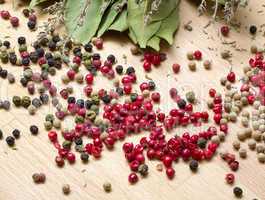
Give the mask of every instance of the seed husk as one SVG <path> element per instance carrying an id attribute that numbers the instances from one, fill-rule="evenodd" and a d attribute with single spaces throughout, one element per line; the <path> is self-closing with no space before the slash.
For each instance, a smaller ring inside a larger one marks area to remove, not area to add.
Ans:
<path id="1" fill-rule="evenodd" d="M 69 184 L 65 184 L 62 186 L 62 190 L 63 194 L 68 195 L 71 191 L 71 189 Z"/>

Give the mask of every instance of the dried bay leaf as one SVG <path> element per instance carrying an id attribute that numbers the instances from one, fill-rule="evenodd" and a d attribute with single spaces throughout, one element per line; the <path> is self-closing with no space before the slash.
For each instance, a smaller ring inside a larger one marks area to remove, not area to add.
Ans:
<path id="1" fill-rule="evenodd" d="M 49 1 L 47 0 L 31 0 L 29 7 L 32 8 L 46 1 Z"/>
<path id="2" fill-rule="evenodd" d="M 136 37 L 137 41 L 137 42 L 141 48 L 146 48 L 147 43 L 150 38 L 158 31 L 161 25 L 161 21 L 154 22 L 147 24 L 144 21 L 145 14 L 144 12 L 146 8 L 147 4 L 147 1 L 142 1 L 137 4 L 138 3 L 134 1 L 136 0 L 128 0 L 128 6 L 127 4 L 128 12 L 128 24 L 130 28 L 134 33 Z"/>
<path id="3" fill-rule="evenodd" d="M 159 51 L 160 47 L 160 38 L 159 37 L 155 35 L 156 36 L 154 36 L 148 41 L 147 46 L 152 48 L 157 51 Z"/>
<path id="4" fill-rule="evenodd" d="M 109 30 L 113 30 L 117 31 L 122 32 L 128 29 L 127 16 L 127 12 L 128 14 L 127 10 L 123 10 L 117 17 L 113 23 L 109 28 Z"/>

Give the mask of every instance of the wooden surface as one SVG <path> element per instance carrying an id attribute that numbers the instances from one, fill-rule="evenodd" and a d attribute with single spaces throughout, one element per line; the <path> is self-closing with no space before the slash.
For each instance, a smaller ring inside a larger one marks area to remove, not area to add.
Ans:
<path id="1" fill-rule="evenodd" d="M 122 152 L 120 143 L 116 145 L 114 151 L 104 151 L 101 159 L 97 161 L 92 158 L 88 164 L 82 164 L 78 158 L 75 165 L 66 164 L 63 169 L 59 169 L 54 162 L 56 151 L 47 138 L 47 133 L 42 129 L 38 136 L 30 136 L 29 129 L 30 124 L 36 124 L 42 127 L 45 114 L 55 112 L 51 106 L 43 106 L 35 116 L 29 116 L 26 110 L 12 107 L 11 112 L 0 110 L 0 126 L 6 137 L 15 128 L 22 130 L 22 136 L 16 143 L 17 150 L 13 150 L 6 145 L 5 141 L 0 141 L 0 200 L 48 200 L 52 199 L 87 200 L 168 200 L 174 199 L 187 200 L 201 199 L 214 200 L 229 200 L 234 199 L 232 187 L 225 183 L 224 176 L 230 171 L 227 165 L 217 156 L 210 162 L 202 162 L 198 174 L 192 174 L 187 164 L 181 161 L 174 164 L 176 175 L 172 181 L 168 180 L 164 172 L 158 172 L 155 168 L 157 162 L 148 162 L 150 172 L 148 177 L 139 181 L 136 185 L 130 186 L 126 178 L 130 171 Z M 246 51 L 238 51 L 230 45 L 222 45 L 223 38 L 219 36 L 218 31 L 222 22 L 217 22 L 204 29 L 202 28 L 210 21 L 210 16 L 204 16 L 198 17 L 195 6 L 186 0 L 181 1 L 181 27 L 178 33 L 173 47 L 164 51 L 168 54 L 168 59 L 159 68 L 155 68 L 147 75 L 155 80 L 162 95 L 162 101 L 160 108 L 166 111 L 176 106 L 169 97 L 168 90 L 172 87 L 176 87 L 183 92 L 193 88 L 200 100 L 195 110 L 201 110 L 206 108 L 207 91 L 211 87 L 219 88 L 220 93 L 224 91 L 219 84 L 219 79 L 229 71 L 232 66 L 238 75 L 242 74 L 242 67 L 247 64 L 250 54 Z M 249 157 L 244 160 L 240 159 L 240 168 L 236 175 L 235 185 L 242 187 L 244 191 L 243 199 L 250 200 L 255 198 L 265 200 L 265 180 L 264 165 L 258 163 L 255 152 L 249 152 Z M 251 38 L 246 28 L 251 24 L 261 25 L 265 18 L 263 1 L 253 0 L 248 8 L 237 13 L 237 20 L 242 23 L 240 32 L 232 31 L 226 41 L 236 41 L 237 48 L 249 49 L 251 44 L 264 45 L 263 32 L 258 32 L 256 38 Z M 117 55 L 119 63 L 137 68 L 137 72 L 139 79 L 138 83 L 146 79 L 140 63 L 140 57 L 131 56 L 129 49 L 132 45 L 125 36 L 115 34 L 104 38 L 104 50 L 100 52 L 105 56 L 110 53 Z M 26 22 L 20 13 L 21 9 L 13 10 L 11 0 L 8 4 L 0 5 L 0 9 L 7 8 L 22 19 L 20 28 L 16 29 L 9 28 L 9 23 L 0 19 L 0 38 L 11 36 L 10 40 L 15 42 L 17 37 L 25 34 L 28 40 L 33 40 L 37 33 L 30 33 L 26 27 Z M 22 71 L 19 67 L 6 66 L 2 66 L 16 75 L 17 83 L 13 85 L 8 85 L 7 80 L 0 79 L 0 99 L 11 99 L 13 95 L 25 95 L 26 91 L 21 86 L 18 81 Z M 201 62 L 197 62 L 197 72 L 190 72 L 187 67 L 186 51 L 202 49 L 204 59 L 209 59 L 213 61 L 213 68 L 210 72 L 204 69 Z M 231 144 L 240 125 L 233 125 L 228 137 L 221 147 L 232 151 Z M 47 182 L 42 185 L 35 185 L 31 177 L 34 172 L 44 172 L 47 176 Z M 233 54 L 232 65 L 219 57 L 222 49 L 230 49 Z M 98 76 L 95 84 L 97 88 L 103 87 L 112 88 L 112 83 L 105 78 Z M 102 184 L 106 181 L 111 181 L 114 190 L 107 195 L 102 188 Z M 67 197 L 62 194 L 61 187 L 66 183 L 71 185 L 72 193 Z M 181 63 L 181 72 L 177 75 L 172 74 L 171 65 L 175 62 Z M 192 19 L 193 32 L 189 32 L 183 29 L 183 25 Z M 75 94 L 78 98 L 81 94 L 81 87 L 75 84 Z M 184 129 L 176 129 L 167 136 L 184 133 Z M 67 118 L 63 126 L 71 126 L 72 118 Z M 60 76 L 58 73 L 54 79 L 59 87 L 60 84 Z M 126 138 L 127 141 L 138 141 L 139 137 Z M 127 55 L 127 64 L 122 56 Z M 189 131 L 194 131 L 188 126 Z M 241 145 L 247 148 L 247 144 Z"/>

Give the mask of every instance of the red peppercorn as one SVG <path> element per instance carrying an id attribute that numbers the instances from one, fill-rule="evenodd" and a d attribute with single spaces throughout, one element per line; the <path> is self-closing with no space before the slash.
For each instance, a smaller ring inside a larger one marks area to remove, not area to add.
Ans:
<path id="1" fill-rule="evenodd" d="M 137 154 L 135 158 L 138 162 L 142 164 L 143 162 L 144 164 L 145 159 L 144 155 L 140 153 L 138 154 Z"/>
<path id="2" fill-rule="evenodd" d="M 151 63 L 146 61 L 143 63 L 143 67 L 145 71 L 149 72 L 151 69 Z"/>
<path id="3" fill-rule="evenodd" d="M 230 173 L 226 174 L 226 175 L 225 179 L 228 184 L 233 184 L 235 179 L 235 178 L 234 174 Z"/>
<path id="4" fill-rule="evenodd" d="M 216 93 L 216 90 L 212 88 L 209 90 L 209 93 L 210 97 L 215 97 Z"/>
<path id="5" fill-rule="evenodd" d="M 214 120 L 216 124 L 219 124 L 221 120 L 222 116 L 222 115 L 217 113 L 217 114 L 214 115 Z"/>
<path id="6" fill-rule="evenodd" d="M 71 69 L 67 71 L 67 75 L 70 80 L 73 80 L 76 74 L 77 73 L 73 70 Z"/>
<path id="7" fill-rule="evenodd" d="M 229 164 L 233 162 L 234 160 L 235 162 L 235 155 L 230 153 L 227 153 L 224 158 L 227 163 Z"/>
<path id="8" fill-rule="evenodd" d="M 173 179 L 175 174 L 175 170 L 171 167 L 170 167 L 166 169 L 166 173 L 169 179 Z"/>
<path id="9" fill-rule="evenodd" d="M 171 167 L 173 160 L 171 156 L 169 156 L 167 155 L 163 157 L 163 163 L 165 166 L 166 167 Z"/>
<path id="10" fill-rule="evenodd" d="M 129 173 L 128 180 L 131 184 L 137 183 L 136 182 L 138 181 L 138 177 L 136 173 L 131 173 L 130 175 Z"/>
<path id="11" fill-rule="evenodd" d="M 147 156 L 150 160 L 155 158 L 155 150 L 153 149 L 148 149 L 147 152 Z"/>
<path id="12" fill-rule="evenodd" d="M 213 152 L 211 150 L 207 149 L 203 151 L 205 159 L 210 160 L 213 156 Z"/>
<path id="13" fill-rule="evenodd" d="M 50 131 L 48 134 L 48 136 L 51 142 L 56 142 L 57 140 L 57 133 L 54 131 Z"/>
<path id="14" fill-rule="evenodd" d="M 88 84 L 92 84 L 94 79 L 94 78 L 92 73 L 88 73 L 85 77 L 86 83 Z"/>
<path id="15" fill-rule="evenodd" d="M 103 47 L 103 39 L 101 38 L 96 38 L 96 41 L 95 39 L 94 45 L 95 45 L 97 49 L 102 49 Z"/>
<path id="16" fill-rule="evenodd" d="M 231 71 L 227 76 L 227 80 L 231 82 L 235 82 L 236 77 L 235 73 Z"/>
<path id="17" fill-rule="evenodd" d="M 18 27 L 19 25 L 19 19 L 16 17 L 11 17 L 10 20 L 11 25 L 14 27 Z"/>
<path id="18" fill-rule="evenodd" d="M 197 50 L 193 53 L 194 58 L 197 60 L 201 60 L 202 56 L 202 55 L 201 51 Z"/>
<path id="19" fill-rule="evenodd" d="M 222 35 L 224 36 L 228 36 L 229 32 L 229 27 L 227 26 L 222 26 L 220 30 Z"/>
<path id="20" fill-rule="evenodd" d="M 81 58 L 78 56 L 74 56 L 73 60 L 73 64 L 74 63 L 78 65 L 82 64 L 81 63 Z"/>
<path id="21" fill-rule="evenodd" d="M 29 17 L 29 21 L 33 21 L 36 22 L 37 20 L 37 18 L 35 14 L 30 14 Z"/>
<path id="22" fill-rule="evenodd" d="M 172 69 L 174 73 L 178 73 L 180 70 L 180 65 L 176 63 L 175 63 L 172 65 Z"/>
<path id="23" fill-rule="evenodd" d="M 151 94 L 151 99 L 155 102 L 159 102 L 160 100 L 160 94 L 157 92 L 155 92 Z"/>
<path id="24" fill-rule="evenodd" d="M 136 160 L 132 161 L 129 165 L 131 170 L 134 171 L 138 171 L 138 169 L 140 165 L 139 161 Z"/>
<path id="25" fill-rule="evenodd" d="M 149 84 L 145 82 L 144 82 L 140 84 L 140 89 L 141 91 L 148 90 L 149 90 Z"/>
<path id="26" fill-rule="evenodd" d="M 158 113 L 157 115 L 158 121 L 163 122 L 165 118 L 165 114 L 163 113 Z"/>
<path id="27" fill-rule="evenodd" d="M 159 54 L 155 54 L 154 56 L 153 54 L 152 60 L 152 64 L 156 66 L 160 65 L 161 59 L 160 60 L 160 55 Z"/>
<path id="28" fill-rule="evenodd" d="M 132 152 L 132 151 L 134 147 L 133 143 L 130 143 L 126 142 L 125 144 L 124 142 L 122 149 L 123 147 L 123 151 L 126 153 L 128 153 Z"/>
<path id="29" fill-rule="evenodd" d="M 69 162 L 70 163 L 74 163 L 75 161 L 75 155 L 73 153 L 69 152 L 68 153 L 66 157 Z"/>
<path id="30" fill-rule="evenodd" d="M 8 11 L 2 10 L 0 13 L 2 18 L 6 20 L 8 20 L 10 17 L 10 13 Z"/>
<path id="31" fill-rule="evenodd" d="M 123 87 L 125 94 L 130 94 L 132 90 L 132 88 L 131 84 L 128 84 L 124 85 L 124 89 Z"/>

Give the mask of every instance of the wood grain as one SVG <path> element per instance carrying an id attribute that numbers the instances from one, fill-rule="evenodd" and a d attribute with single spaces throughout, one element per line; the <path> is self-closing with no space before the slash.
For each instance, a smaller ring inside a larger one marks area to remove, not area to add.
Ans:
<path id="1" fill-rule="evenodd" d="M 140 180 L 134 187 L 128 184 L 127 177 L 130 171 L 121 149 L 122 143 L 116 144 L 114 151 L 104 151 L 102 158 L 98 161 L 93 159 L 87 164 L 82 164 L 78 158 L 77 163 L 73 165 L 68 164 L 62 169 L 57 168 L 54 162 L 56 151 L 47 139 L 47 133 L 42 129 L 37 137 L 29 134 L 29 126 L 33 124 L 43 127 L 42 123 L 46 114 L 55 112 L 51 106 L 43 106 L 35 116 L 29 116 L 26 110 L 12 107 L 11 112 L 0 111 L 0 126 L 6 136 L 11 134 L 12 129 L 17 128 L 22 131 L 22 136 L 16 143 L 17 150 L 10 149 L 3 140 L 0 144 L 0 200 L 38 200 L 63 199 L 76 200 L 81 199 L 120 200 L 168 200 L 172 199 L 191 200 L 198 199 L 217 200 L 229 200 L 234 199 L 232 187 L 226 184 L 224 178 L 226 173 L 230 172 L 228 166 L 217 156 L 210 162 L 202 162 L 198 174 L 192 174 L 187 164 L 181 161 L 175 164 L 176 176 L 172 181 L 168 180 L 164 172 L 159 172 L 155 170 L 156 162 L 148 162 L 150 172 L 147 178 Z M 242 67 L 247 64 L 250 55 L 249 51 L 238 51 L 230 45 L 222 45 L 223 39 L 228 42 L 236 41 L 236 48 L 249 49 L 252 43 L 264 48 L 264 37 L 260 31 L 254 39 L 250 37 L 247 27 L 251 24 L 261 25 L 265 18 L 263 1 L 251 1 L 248 9 L 240 9 L 236 18 L 242 24 L 239 32 L 232 30 L 228 38 L 221 38 L 218 31 L 222 23 L 216 22 L 205 28 L 211 18 L 207 16 L 198 17 L 195 5 L 185 0 L 181 2 L 181 27 L 176 37 L 174 45 L 170 49 L 164 48 L 169 58 L 159 67 L 154 69 L 147 75 L 156 81 L 159 90 L 162 94 L 162 100 L 161 105 L 155 105 L 165 111 L 176 106 L 169 97 L 168 90 L 172 87 L 177 87 L 181 93 L 191 89 L 195 91 L 200 100 L 195 110 L 206 109 L 207 90 L 212 87 L 218 88 L 221 93 L 225 90 L 218 85 L 220 77 L 226 75 L 232 66 L 237 75 L 242 75 Z M 240 159 L 240 168 L 236 175 L 236 185 L 242 187 L 244 191 L 244 199 L 250 200 L 255 198 L 265 200 L 265 180 L 264 165 L 258 163 L 255 152 L 249 151 L 248 158 L 244 160 Z M 116 34 L 111 34 L 104 37 L 104 50 L 101 52 L 104 58 L 111 53 L 117 56 L 118 62 L 126 66 L 133 66 L 137 68 L 138 82 L 146 80 L 139 57 L 131 56 L 130 51 L 131 43 L 124 35 Z M 4 5 L 0 5 L 0 9 L 9 9 L 13 15 L 20 16 L 21 24 L 18 29 L 11 29 L 9 23 L 0 19 L 0 38 L 11 36 L 10 40 L 14 46 L 18 36 L 26 35 L 28 41 L 33 41 L 37 33 L 29 31 L 26 26 L 26 20 L 21 14 L 21 8 L 14 10 L 11 0 Z M 22 72 L 22 68 L 3 65 L 2 67 L 15 74 L 18 83 L 9 86 L 6 80 L 0 79 L 0 99 L 12 99 L 12 95 L 27 95 L 26 91 L 18 82 Z M 201 62 L 197 62 L 197 72 L 190 72 L 187 66 L 186 51 L 202 49 L 204 59 L 210 59 L 213 63 L 213 69 L 209 71 L 204 70 Z M 240 125 L 233 125 L 229 135 L 221 147 L 232 151 L 232 142 Z M 35 185 L 31 177 L 34 172 L 44 172 L 47 176 L 47 182 L 42 185 Z M 220 58 L 220 51 L 224 49 L 229 49 L 233 53 L 232 64 Z M 111 82 L 98 75 L 95 86 L 97 88 L 103 87 L 112 88 Z M 64 197 L 61 190 L 62 185 L 67 183 L 71 185 L 72 192 L 68 197 Z M 106 181 L 111 181 L 114 190 L 107 195 L 102 188 L 102 184 Z M 171 70 L 171 66 L 174 61 L 182 65 L 181 72 L 175 76 Z M 192 19 L 193 32 L 189 32 L 183 29 L 183 25 Z M 67 70 L 63 69 L 53 79 L 61 89 L 60 75 Z M 81 97 L 82 86 L 73 84 L 75 88 L 75 96 Z M 176 129 L 167 136 L 183 133 L 186 129 Z M 67 118 L 63 126 L 72 126 L 72 118 Z M 141 135 L 127 138 L 126 141 L 138 141 Z M 194 132 L 189 126 L 187 129 Z M 247 148 L 247 144 L 242 145 Z"/>

